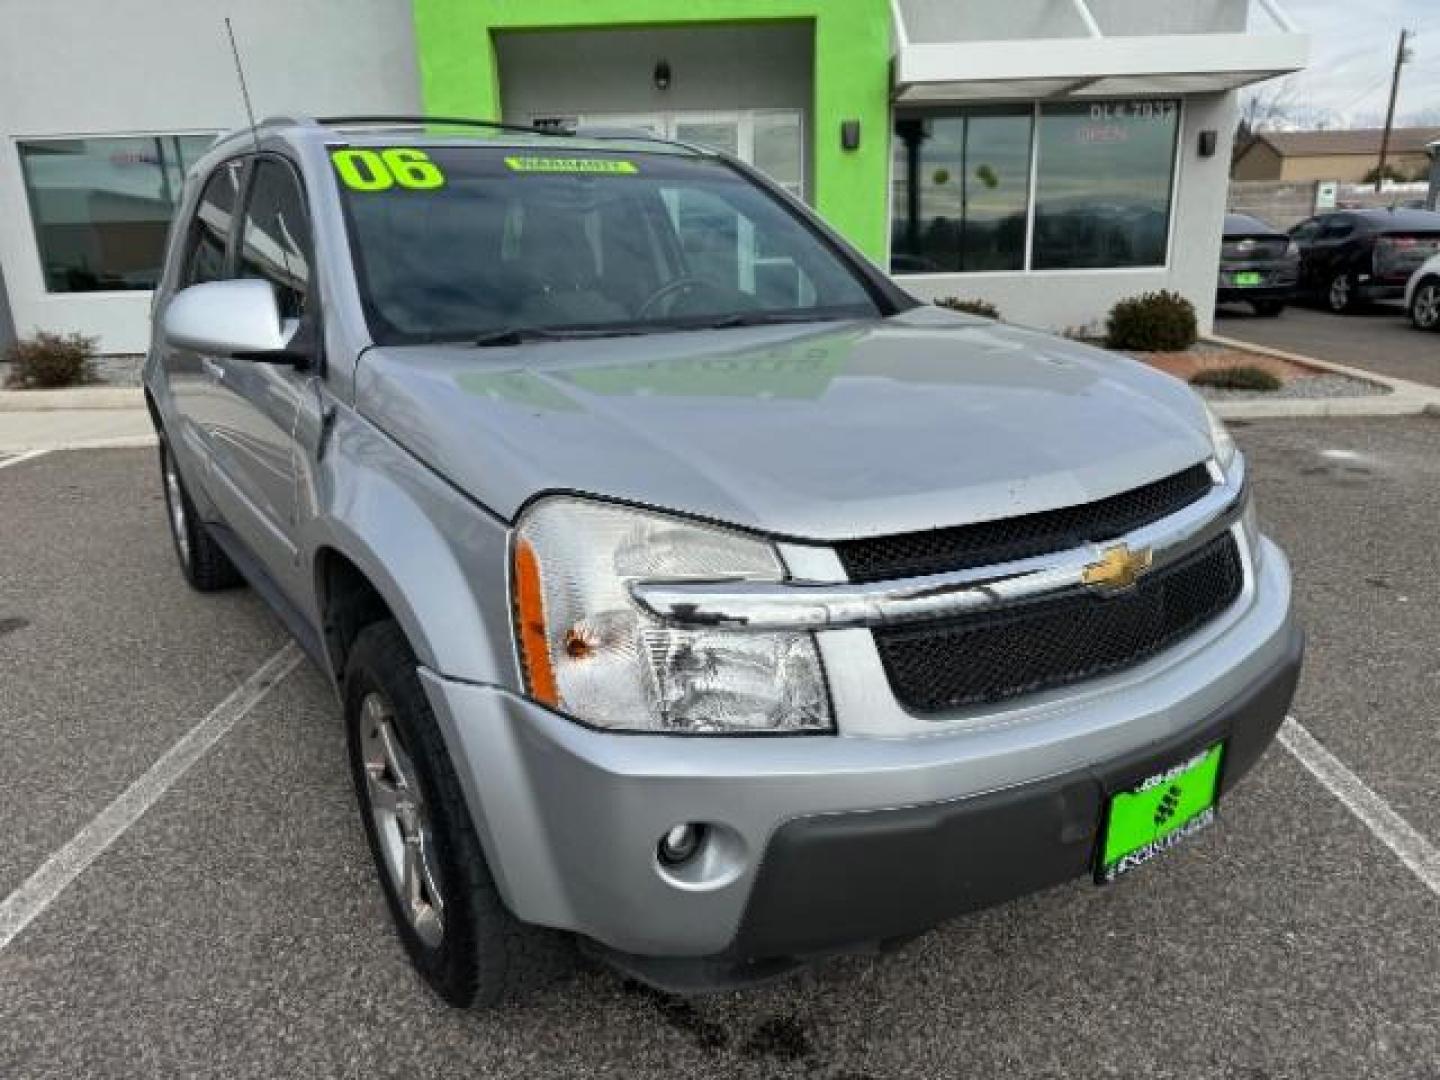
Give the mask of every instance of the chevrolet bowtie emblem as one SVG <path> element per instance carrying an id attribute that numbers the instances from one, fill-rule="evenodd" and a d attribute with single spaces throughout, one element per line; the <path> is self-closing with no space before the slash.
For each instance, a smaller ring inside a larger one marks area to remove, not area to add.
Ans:
<path id="1" fill-rule="evenodd" d="M 1133 551 L 1122 543 L 1106 550 L 1100 560 L 1086 566 L 1082 574 L 1083 584 L 1099 589 L 1110 591 L 1129 588 L 1145 573 L 1150 569 L 1153 561 L 1153 551 L 1148 547 Z"/>

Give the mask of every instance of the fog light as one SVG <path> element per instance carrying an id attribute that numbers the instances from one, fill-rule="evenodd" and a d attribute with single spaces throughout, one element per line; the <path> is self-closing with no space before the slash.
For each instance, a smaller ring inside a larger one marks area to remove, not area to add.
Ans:
<path id="1" fill-rule="evenodd" d="M 699 850 L 705 835 L 705 827 L 699 824 L 687 823 L 672 827 L 660 840 L 657 853 L 662 864 L 672 867 L 679 866 L 690 860 Z"/>

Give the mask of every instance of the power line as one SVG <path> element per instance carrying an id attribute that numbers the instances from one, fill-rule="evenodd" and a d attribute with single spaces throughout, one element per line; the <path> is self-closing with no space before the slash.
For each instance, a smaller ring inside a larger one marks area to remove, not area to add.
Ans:
<path id="1" fill-rule="evenodd" d="M 1348 103 L 1335 111 L 1342 112 L 1347 112 L 1354 108 L 1376 91 L 1382 88 L 1391 77 L 1390 73 L 1386 72 L 1377 77 L 1368 87 Z"/>

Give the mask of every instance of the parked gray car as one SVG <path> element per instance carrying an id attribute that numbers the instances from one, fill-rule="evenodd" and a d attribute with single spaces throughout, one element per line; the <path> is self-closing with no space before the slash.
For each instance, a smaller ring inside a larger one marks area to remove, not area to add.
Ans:
<path id="1" fill-rule="evenodd" d="M 202 592 L 249 581 L 336 687 L 363 821 L 400 938 L 420 973 L 451 1004 L 493 1004 L 553 973 L 572 943 L 658 987 L 697 991 L 768 978 L 824 953 L 893 945 L 958 914 L 1085 875 L 1107 884 L 1199 830 L 1271 741 L 1292 697 L 1302 653 L 1285 556 L 1258 531 L 1242 454 L 1187 386 L 1128 359 L 1061 339 L 923 305 L 895 286 L 803 206 L 736 161 L 679 144 L 437 123 L 275 120 L 220 140 L 188 178 L 154 306 L 154 338 L 144 376 L 175 547 L 186 579 Z"/>
<path id="2" fill-rule="evenodd" d="M 1296 293 L 1299 278 L 1300 248 L 1288 235 L 1251 216 L 1227 212 L 1225 217 L 1216 303 L 1249 303 L 1258 316 L 1277 317 Z"/>

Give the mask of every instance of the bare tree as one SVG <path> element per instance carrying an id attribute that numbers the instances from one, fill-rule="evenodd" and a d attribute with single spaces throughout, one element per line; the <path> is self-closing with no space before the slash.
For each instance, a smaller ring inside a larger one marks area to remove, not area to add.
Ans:
<path id="1" fill-rule="evenodd" d="M 1237 132 L 1237 143 L 1246 142 L 1255 135 L 1265 131 L 1306 129 L 1323 130 L 1335 125 L 1335 116 L 1330 110 L 1306 104 L 1290 79 L 1281 79 L 1272 81 L 1247 92 L 1242 96 L 1241 115 Z"/>

